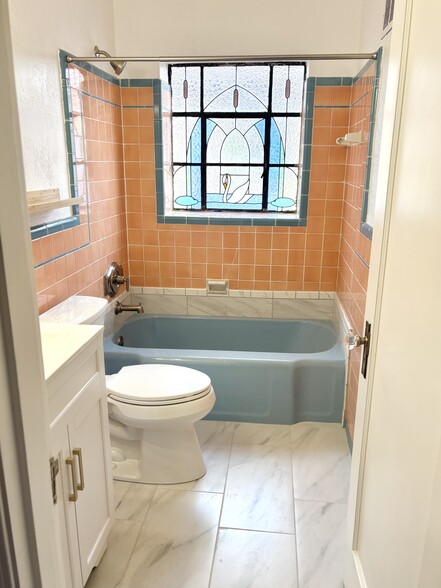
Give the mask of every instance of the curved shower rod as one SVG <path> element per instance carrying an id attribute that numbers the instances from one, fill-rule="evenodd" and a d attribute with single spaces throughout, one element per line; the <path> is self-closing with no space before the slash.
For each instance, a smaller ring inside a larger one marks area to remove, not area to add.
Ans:
<path id="1" fill-rule="evenodd" d="M 283 61 L 283 62 L 292 61 L 331 60 L 377 60 L 377 52 L 372 53 L 327 54 L 307 54 L 285 55 L 268 55 L 216 56 L 169 56 L 143 57 L 139 56 L 125 57 L 99 57 L 95 56 L 81 57 L 67 56 L 67 62 L 107 62 L 111 61 L 132 62 L 156 62 L 191 63 L 236 62 Z"/>

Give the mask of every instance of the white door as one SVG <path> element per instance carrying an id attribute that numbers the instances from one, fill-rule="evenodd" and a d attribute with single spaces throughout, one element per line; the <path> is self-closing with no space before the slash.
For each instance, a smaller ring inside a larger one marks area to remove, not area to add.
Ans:
<path id="1" fill-rule="evenodd" d="M 355 438 L 349 509 L 350 532 L 348 543 L 348 563 L 345 579 L 345 588 L 437 588 L 441 586 L 441 451 L 441 314 L 439 308 L 441 285 L 441 85 L 440 65 L 441 45 L 438 27 L 441 20 L 441 3 L 433 0 L 396 2 L 399 35 L 394 31 L 391 54 L 392 73 L 399 91 L 389 175 L 380 173 L 378 193 L 388 194 L 383 235 L 374 235 L 373 279 L 368 288 L 367 318 L 373 320 L 373 342 L 367 384 L 361 379 Z M 401 76 L 397 72 L 401 57 Z"/>
<path id="2" fill-rule="evenodd" d="M 0 298 L 0 334 L 4 341 L 0 348 L 0 440 L 2 465 L 5 473 L 1 498 L 6 500 L 11 527 L 10 546 L 15 555 L 18 579 L 16 586 L 28 587 L 61 588 L 63 584 L 57 553 L 54 511 L 52 500 L 49 470 L 48 422 L 46 393 L 42 362 L 35 292 L 33 281 L 31 248 L 25 199 L 24 175 L 19 140 L 18 118 L 12 66 L 8 8 L 8 0 L 0 0 L 0 69 L 2 73 L 0 88 L 0 183 L 1 208 L 0 213 L 0 274 L 2 279 Z"/>

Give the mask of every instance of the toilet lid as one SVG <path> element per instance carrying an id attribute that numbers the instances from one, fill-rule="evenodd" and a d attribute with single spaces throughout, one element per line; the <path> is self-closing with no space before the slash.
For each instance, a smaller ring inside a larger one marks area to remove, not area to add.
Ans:
<path id="1" fill-rule="evenodd" d="M 207 395 L 211 389 L 211 381 L 208 375 L 193 369 L 180 366 L 161 364 L 150 364 L 146 365 L 135 365 L 123 367 L 116 375 L 106 376 L 106 386 L 110 396 L 123 402 L 142 405 L 158 405 L 173 404 L 190 401 Z"/>

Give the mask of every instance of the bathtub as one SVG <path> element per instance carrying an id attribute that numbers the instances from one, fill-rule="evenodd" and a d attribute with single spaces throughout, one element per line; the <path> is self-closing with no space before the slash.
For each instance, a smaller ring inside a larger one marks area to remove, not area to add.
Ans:
<path id="1" fill-rule="evenodd" d="M 339 422 L 342 416 L 344 389 L 344 357 L 331 322 L 322 320 L 291 320 L 137 315 L 129 318 L 119 331 L 104 339 L 104 349 L 106 374 L 114 374 L 127 365 L 153 363 L 170 363 L 198 369 L 209 375 L 216 393 L 216 404 L 207 419 L 283 424 L 292 424 L 303 421 Z"/>

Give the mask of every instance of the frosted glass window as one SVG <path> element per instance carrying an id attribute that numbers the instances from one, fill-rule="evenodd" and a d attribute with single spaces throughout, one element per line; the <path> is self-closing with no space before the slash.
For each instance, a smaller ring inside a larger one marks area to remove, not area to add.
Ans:
<path id="1" fill-rule="evenodd" d="M 203 98 L 204 110 L 210 111 L 227 112 L 231 111 L 233 103 L 233 93 L 235 85 L 236 75 L 236 68 L 233 66 L 215 66 L 211 67 L 204 67 L 204 94 Z M 213 107 L 212 102 L 216 102 L 216 108 Z"/>
<path id="2" fill-rule="evenodd" d="M 306 68 L 304 64 L 232 64 L 177 65 L 169 67 L 172 92 L 172 121 L 174 176 L 173 183 L 175 208 L 202 211 L 208 210 L 245 212 L 250 211 L 291 213 L 296 211 L 299 181 L 303 94 Z"/>
<path id="3" fill-rule="evenodd" d="M 301 113 L 303 101 L 303 91 L 305 71 L 304 66 L 292 65 L 286 65 L 282 66 L 275 66 L 273 70 L 272 103 L 272 111 L 275 113 Z"/>
<path id="4" fill-rule="evenodd" d="M 173 170 L 173 179 L 174 201 L 175 207 L 176 209 L 199 210 L 201 209 L 201 168 L 198 166 L 175 166 Z"/>
<path id="5" fill-rule="evenodd" d="M 181 68 L 173 68 L 172 81 L 173 92 L 172 93 L 172 112 L 198 112 L 200 109 L 200 67 L 183 67 Z"/>
<path id="6" fill-rule="evenodd" d="M 298 186 L 298 172 L 295 168 L 283 167 L 272 167 L 269 171 L 268 198 L 268 210 L 275 212 L 284 212 L 295 211 L 296 207 L 296 203 Z"/>
<path id="7" fill-rule="evenodd" d="M 185 163 L 190 160 L 193 163 L 200 163 L 201 145 L 201 120 L 194 117 L 183 117 L 181 118 L 173 117 L 172 125 L 173 133 L 172 131 L 173 159 L 174 162 Z"/>
<path id="8" fill-rule="evenodd" d="M 273 117 L 271 121 L 270 160 L 270 164 L 298 164 L 300 155 L 300 145 L 301 123 L 299 118 Z"/>

